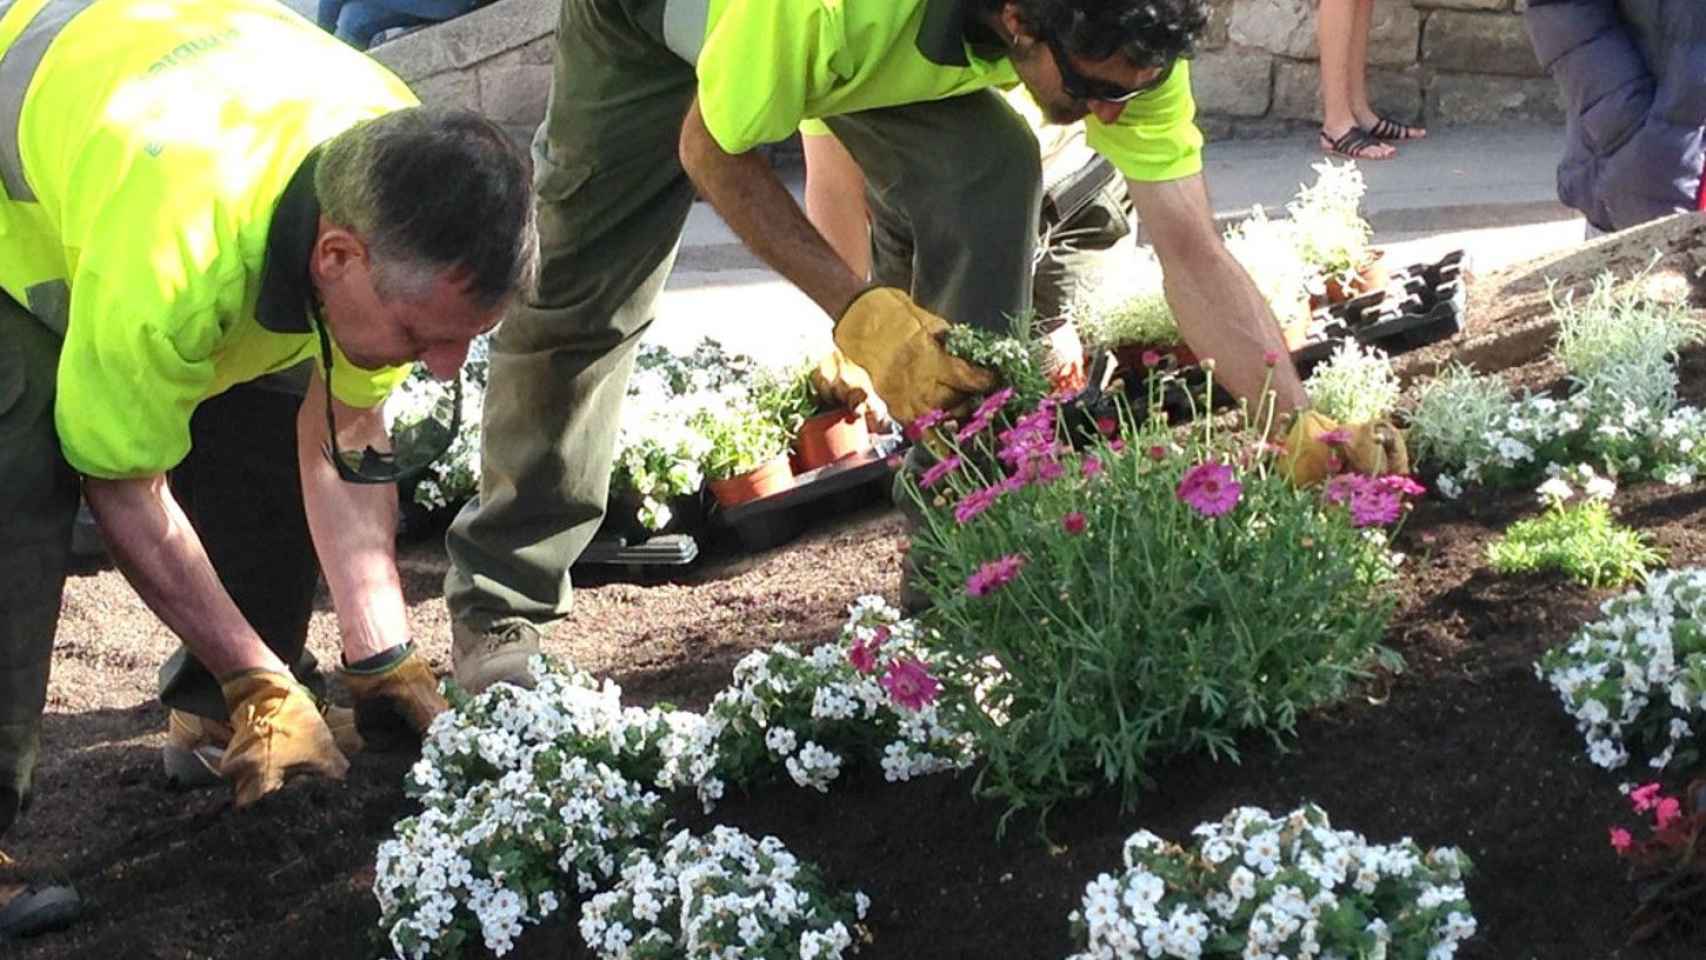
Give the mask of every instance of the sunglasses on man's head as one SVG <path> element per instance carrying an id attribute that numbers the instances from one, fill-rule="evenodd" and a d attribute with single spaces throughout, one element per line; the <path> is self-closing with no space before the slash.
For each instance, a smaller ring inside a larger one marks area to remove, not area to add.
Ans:
<path id="1" fill-rule="evenodd" d="M 1054 56 L 1064 92 L 1076 100 L 1124 103 L 1159 87 L 1169 78 L 1176 61 L 1170 61 L 1150 80 L 1134 88 L 1126 88 L 1102 79 L 1084 75 L 1074 67 L 1070 57 L 1057 38 L 1049 37 L 1046 42 Z"/>
<path id="2" fill-rule="evenodd" d="M 367 484 L 397 483 L 416 478 L 448 451 L 459 434 L 462 400 L 462 384 L 459 374 L 446 397 L 438 397 L 425 404 L 425 416 L 398 421 L 394 428 L 388 429 L 390 451 L 381 451 L 369 445 L 359 454 L 338 449 L 331 388 L 333 357 L 328 334 L 323 319 L 316 310 L 314 320 L 319 338 L 324 373 L 326 417 L 328 437 L 324 452 L 344 482 Z"/>

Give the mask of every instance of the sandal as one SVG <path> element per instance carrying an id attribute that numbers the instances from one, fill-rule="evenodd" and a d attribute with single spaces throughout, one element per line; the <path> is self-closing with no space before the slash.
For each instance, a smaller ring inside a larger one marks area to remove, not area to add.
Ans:
<path id="1" fill-rule="evenodd" d="M 1395 156 L 1395 152 L 1381 152 L 1382 148 L 1391 151 L 1389 147 L 1366 130 L 1353 125 L 1345 133 L 1335 140 L 1330 138 L 1325 129 L 1321 130 L 1319 135 L 1321 147 L 1324 151 L 1356 160 L 1384 160 Z"/>
<path id="2" fill-rule="evenodd" d="M 1426 136 L 1425 128 L 1409 126 L 1378 116 L 1376 121 L 1369 131 L 1374 137 L 1384 141 L 1405 141 L 1421 139 Z"/>
<path id="3" fill-rule="evenodd" d="M 24 887 L 0 906 L 0 943 L 14 939 L 29 937 L 69 927 L 82 913 L 82 903 L 76 891 L 68 886 L 30 886 Z"/>

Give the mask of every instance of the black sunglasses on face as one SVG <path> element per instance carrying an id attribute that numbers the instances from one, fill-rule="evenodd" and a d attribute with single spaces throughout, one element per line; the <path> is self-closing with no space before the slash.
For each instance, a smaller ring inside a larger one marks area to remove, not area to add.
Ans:
<path id="1" fill-rule="evenodd" d="M 435 403 L 429 414 L 419 422 L 399 426 L 390 436 L 391 451 L 385 453 L 369 445 L 359 454 L 340 450 L 337 445 L 337 431 L 333 410 L 333 397 L 330 386 L 332 375 L 332 351 L 323 318 L 315 310 L 314 321 L 319 338 L 322 362 L 328 437 L 324 452 L 344 482 L 367 484 L 397 483 L 415 478 L 447 452 L 459 434 L 462 403 L 462 382 L 458 374 L 450 394 L 448 416 L 444 412 L 445 403 L 442 398 Z"/>
<path id="2" fill-rule="evenodd" d="M 1045 41 L 1053 54 L 1065 93 L 1077 100 L 1123 103 L 1159 87 L 1169 78 L 1176 61 L 1170 61 L 1150 80 L 1134 88 L 1126 88 L 1101 79 L 1087 76 L 1079 72 L 1073 65 L 1067 52 L 1056 38 L 1050 37 Z"/>

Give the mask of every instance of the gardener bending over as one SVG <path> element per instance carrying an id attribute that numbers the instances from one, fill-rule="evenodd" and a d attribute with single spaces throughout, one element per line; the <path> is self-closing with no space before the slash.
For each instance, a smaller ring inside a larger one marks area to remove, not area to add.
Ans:
<path id="1" fill-rule="evenodd" d="M 484 415 L 481 490 L 450 528 L 446 591 L 454 622 L 453 657 L 457 681 L 476 691 L 499 679 L 523 682 L 542 627 L 565 615 L 571 600 L 567 571 L 601 523 L 624 387 L 698 188 L 750 247 L 836 320 L 835 341 L 848 358 L 866 369 L 890 412 L 903 423 L 990 387 L 989 375 L 946 354 L 941 315 L 990 327 L 1029 304 L 1039 201 L 1039 152 L 1035 137 L 991 89 L 1023 82 L 1052 122 L 1086 121 L 1089 144 L 1118 166 L 1165 269 L 1167 290 L 1186 342 L 1219 362 L 1218 380 L 1242 396 L 1253 396 L 1268 376 L 1263 354 L 1285 355 L 1280 334 L 1256 288 L 1221 243 L 1206 200 L 1186 57 L 1208 21 L 1206 0 L 738 0 L 563 0 L 549 109 L 534 144 L 543 270 L 536 297 L 511 312 L 494 343 Z M 916 253 L 911 290 L 871 286 L 844 263 L 809 222 L 756 148 L 786 138 L 808 117 L 824 118 L 911 235 Z M 1282 361 L 1273 372 L 1280 405 L 1290 410 L 1307 399 L 1293 368 Z"/>
<path id="2" fill-rule="evenodd" d="M 320 557 L 342 630 L 344 671 L 363 736 L 418 732 L 445 706 L 429 668 L 412 652 L 394 555 L 397 490 L 387 480 L 430 457 L 442 434 L 390 450 L 380 403 L 417 360 L 441 378 L 455 378 L 471 338 L 491 328 L 533 269 L 532 205 L 522 158 L 498 127 L 472 114 L 424 110 L 396 76 L 269 0 L 17 0 L 0 11 L 0 218 L 0 579 L 0 835 L 28 805 L 79 483 L 114 557 L 139 594 L 188 648 L 162 671 L 162 698 L 172 710 L 167 772 L 224 776 L 245 807 L 300 772 L 342 778 L 355 724 L 340 718 L 345 750 L 293 670 L 312 666 L 303 648 Z M 77 904 L 68 889 L 0 887 L 0 940 L 68 921 Z M 267 376 L 307 366 L 295 383 Z"/>

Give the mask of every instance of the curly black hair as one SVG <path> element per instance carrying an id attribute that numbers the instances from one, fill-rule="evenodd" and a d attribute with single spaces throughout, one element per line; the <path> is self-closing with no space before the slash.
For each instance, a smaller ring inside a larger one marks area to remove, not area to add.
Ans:
<path id="1" fill-rule="evenodd" d="M 1146 68 L 1166 65 L 1176 59 L 1191 56 L 1209 20 L 1209 0 L 984 0 L 987 6 L 998 10 L 1007 4 L 1015 6 L 1020 19 L 1040 39 L 1052 39 L 1073 55 L 1088 61 L 1100 61 L 1122 52 L 1135 66 Z"/>

